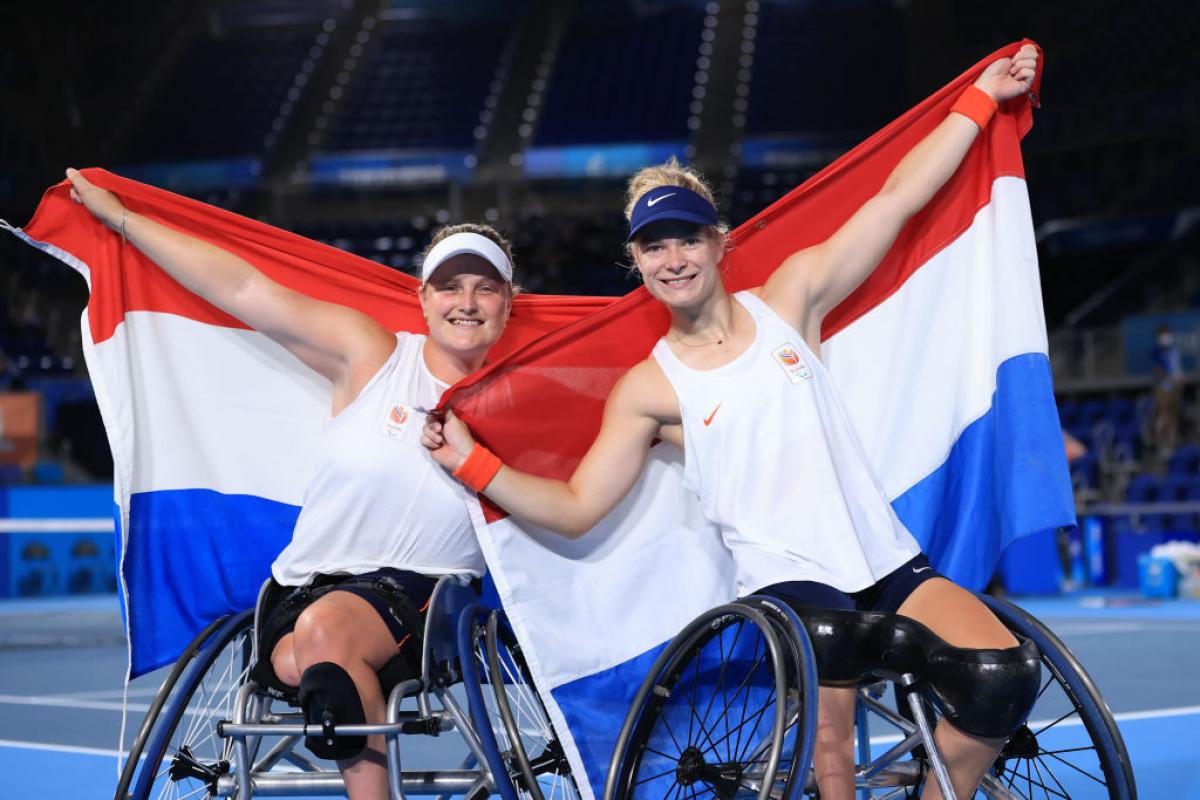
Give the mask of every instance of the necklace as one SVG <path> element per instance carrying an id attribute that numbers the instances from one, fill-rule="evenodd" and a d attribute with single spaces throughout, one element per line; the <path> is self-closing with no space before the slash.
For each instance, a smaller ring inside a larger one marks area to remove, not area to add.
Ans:
<path id="1" fill-rule="evenodd" d="M 676 334 L 675 334 L 672 340 L 683 346 L 690 347 L 699 347 L 711 344 L 720 345 L 724 343 L 722 338 L 710 339 L 698 342 L 686 342 Z"/>

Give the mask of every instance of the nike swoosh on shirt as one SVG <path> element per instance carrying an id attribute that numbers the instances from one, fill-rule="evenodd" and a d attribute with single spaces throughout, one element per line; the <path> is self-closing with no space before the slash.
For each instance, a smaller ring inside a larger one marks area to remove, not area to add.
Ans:
<path id="1" fill-rule="evenodd" d="M 922 568 L 912 568 L 913 574 L 919 574 L 927 570 L 933 569 L 930 565 Z"/>
<path id="2" fill-rule="evenodd" d="M 703 422 L 706 427 L 710 425 L 717 412 L 721 406 L 720 402 L 717 407 L 713 409 L 711 413 Z"/>
<path id="3" fill-rule="evenodd" d="M 665 194 L 656 198 L 649 199 L 647 202 L 647 207 L 653 207 L 657 203 L 662 200 L 675 195 L 678 194 L 673 192 L 671 193 Z"/>

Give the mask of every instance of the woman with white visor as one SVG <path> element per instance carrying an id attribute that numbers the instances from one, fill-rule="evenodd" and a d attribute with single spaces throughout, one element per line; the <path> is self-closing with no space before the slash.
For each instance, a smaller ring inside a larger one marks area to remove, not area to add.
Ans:
<path id="1" fill-rule="evenodd" d="M 489 226 L 466 224 L 439 229 L 423 259 L 419 295 L 429 334 L 393 333 L 358 310 L 314 299 L 277 283 L 237 256 L 126 209 L 115 195 L 95 186 L 75 170 L 67 170 L 73 198 L 134 245 L 181 285 L 273 340 L 332 384 L 331 413 L 290 543 L 272 564 L 276 602 L 262 612 L 258 634 L 260 661 L 254 677 L 287 691 L 337 679 L 356 690 L 366 722 L 383 723 L 386 703 L 376 671 L 405 651 L 419 659 L 420 618 L 438 575 L 455 574 L 477 579 L 486 570 L 460 485 L 430 460 L 420 441 L 424 410 L 435 407 L 446 388 L 480 368 L 506 326 L 513 299 L 511 247 Z M 388 797 L 382 735 L 317 753 L 337 760 L 352 800 Z"/>

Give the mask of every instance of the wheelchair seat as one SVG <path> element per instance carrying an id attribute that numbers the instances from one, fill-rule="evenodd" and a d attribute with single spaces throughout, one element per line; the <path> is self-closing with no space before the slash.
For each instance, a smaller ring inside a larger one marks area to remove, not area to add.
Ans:
<path id="1" fill-rule="evenodd" d="M 293 587 L 280 585 L 272 577 L 268 577 L 261 587 L 256 604 L 254 618 L 254 638 L 255 646 L 254 661 L 249 674 L 265 691 L 292 706 L 299 706 L 298 687 L 289 686 L 278 679 L 270 663 L 270 652 L 264 652 L 262 636 L 262 624 L 267 610 L 276 606 L 292 591 Z M 384 697 L 388 697 L 394 688 L 404 681 L 422 677 L 422 661 L 411 649 L 397 654 L 384 664 L 376 673 L 379 679 Z"/>

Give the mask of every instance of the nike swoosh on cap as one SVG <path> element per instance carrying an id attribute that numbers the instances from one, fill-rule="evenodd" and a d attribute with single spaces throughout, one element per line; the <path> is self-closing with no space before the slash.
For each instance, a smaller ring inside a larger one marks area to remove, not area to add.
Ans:
<path id="1" fill-rule="evenodd" d="M 647 207 L 653 207 L 657 203 L 662 200 L 675 195 L 678 193 L 673 192 L 671 193 L 665 194 L 656 198 L 649 199 L 647 202 Z"/>

